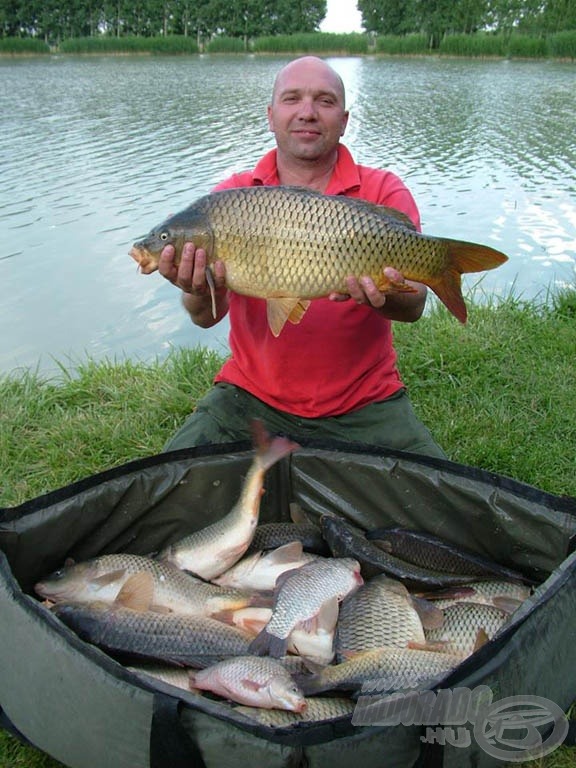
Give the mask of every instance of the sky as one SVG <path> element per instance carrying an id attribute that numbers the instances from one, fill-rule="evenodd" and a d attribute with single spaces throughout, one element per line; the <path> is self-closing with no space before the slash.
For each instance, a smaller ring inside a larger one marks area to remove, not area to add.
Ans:
<path id="1" fill-rule="evenodd" d="M 356 0 L 327 0 L 327 14 L 319 29 L 324 32 L 361 32 L 361 15 L 356 6 Z"/>

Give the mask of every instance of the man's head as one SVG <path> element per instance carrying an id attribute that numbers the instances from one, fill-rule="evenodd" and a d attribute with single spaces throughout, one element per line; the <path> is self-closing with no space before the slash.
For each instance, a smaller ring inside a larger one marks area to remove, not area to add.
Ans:
<path id="1" fill-rule="evenodd" d="M 345 110 L 345 89 L 341 78 L 327 63 L 317 57 L 307 56 L 292 61 L 278 73 L 274 85 L 271 103 L 268 107 L 269 129 L 275 133 L 278 149 L 286 159 L 301 161 L 315 161 L 324 159 L 334 155 L 341 136 L 345 133 L 349 113 Z"/>

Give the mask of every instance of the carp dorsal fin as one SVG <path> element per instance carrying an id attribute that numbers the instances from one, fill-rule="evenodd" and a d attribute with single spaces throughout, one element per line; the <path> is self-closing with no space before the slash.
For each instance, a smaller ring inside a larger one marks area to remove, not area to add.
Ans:
<path id="1" fill-rule="evenodd" d="M 391 218 L 395 219 L 399 223 L 414 231 L 418 231 L 414 223 L 409 216 L 398 209 L 373 203 L 373 204 L 367 203 L 372 206 L 374 210 Z"/>
<path id="2" fill-rule="evenodd" d="M 298 324 L 304 315 L 310 304 L 310 301 L 297 298 L 286 297 L 267 299 L 267 314 L 268 324 L 273 335 L 278 338 L 287 320 L 293 324 Z"/>

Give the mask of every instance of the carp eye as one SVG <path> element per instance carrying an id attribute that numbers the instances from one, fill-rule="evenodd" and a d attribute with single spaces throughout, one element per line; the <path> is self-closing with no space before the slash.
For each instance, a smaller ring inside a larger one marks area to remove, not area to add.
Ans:
<path id="1" fill-rule="evenodd" d="M 168 240 L 168 233 L 166 232 L 161 232 L 160 234 L 160 238 L 163 242 L 164 241 Z"/>

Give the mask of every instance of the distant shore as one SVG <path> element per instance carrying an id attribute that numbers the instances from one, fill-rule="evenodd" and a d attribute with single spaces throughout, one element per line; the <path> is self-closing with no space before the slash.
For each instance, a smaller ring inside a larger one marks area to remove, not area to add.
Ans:
<path id="1" fill-rule="evenodd" d="M 347 55 L 448 56 L 452 57 L 483 58 L 554 59 L 576 61 L 576 30 L 545 35 L 476 33 L 445 35 L 438 48 L 430 48 L 426 35 L 412 34 L 401 36 L 375 36 L 362 33 L 339 34 L 335 33 L 306 33 L 290 35 L 277 35 L 246 40 L 242 38 L 218 37 L 199 43 L 195 37 L 176 35 L 154 37 L 128 36 L 123 37 L 99 36 L 66 39 L 56 46 L 35 38 L 8 37 L 0 39 L 0 56 L 19 56 L 63 54 L 125 55 L 129 54 L 172 55 L 227 54 L 288 54 Z"/>

